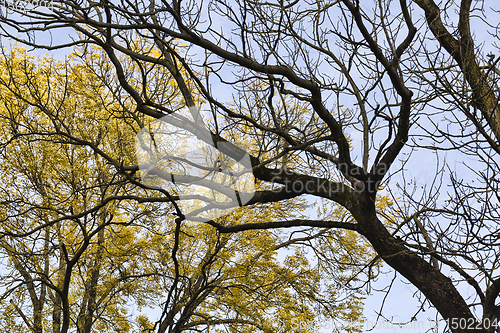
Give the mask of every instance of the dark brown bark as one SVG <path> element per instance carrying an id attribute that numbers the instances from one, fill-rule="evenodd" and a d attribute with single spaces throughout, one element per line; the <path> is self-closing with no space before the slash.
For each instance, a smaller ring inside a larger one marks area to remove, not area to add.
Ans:
<path id="1" fill-rule="evenodd" d="M 487 121 L 496 138 L 496 145 L 500 147 L 500 112 L 499 101 L 491 85 L 487 75 L 480 69 L 475 52 L 474 42 L 470 30 L 470 9 L 472 1 L 468 0 L 462 0 L 460 9 L 458 29 L 460 33 L 460 39 L 458 40 L 451 35 L 445 27 L 441 19 L 442 10 L 431 0 L 417 0 L 415 1 L 425 12 L 427 23 L 434 36 L 459 65 L 466 80 L 471 88 L 473 99 L 472 103 L 482 114 Z"/>
<path id="2" fill-rule="evenodd" d="M 358 222 L 358 231 L 369 240 L 373 247 L 384 261 L 421 291 L 437 309 L 444 319 L 463 318 L 476 321 L 476 319 L 471 312 L 468 305 L 452 283 L 451 279 L 437 270 L 420 256 L 405 246 L 402 242 L 391 235 L 381 221 L 377 218 L 373 204 L 369 198 L 360 202 L 357 207 L 367 207 L 362 210 L 358 208 L 352 210 Z M 459 329 L 452 331 L 458 333 L 469 332 L 466 330 Z"/>

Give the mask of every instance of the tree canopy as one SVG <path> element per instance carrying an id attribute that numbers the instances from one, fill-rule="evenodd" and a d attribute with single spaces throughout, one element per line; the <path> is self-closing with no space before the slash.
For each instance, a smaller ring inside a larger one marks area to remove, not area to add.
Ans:
<path id="1" fill-rule="evenodd" d="M 10 8 L 0 17 L 4 47 L 1 82 L 2 170 L 1 246 L 9 273 L 3 277 L 3 310 L 11 319 L 8 327 L 28 326 L 32 331 L 87 332 L 94 330 L 179 332 L 185 330 L 209 330 L 212 325 L 231 331 L 307 331 L 325 319 L 336 319 L 341 323 L 361 321 L 362 299 L 384 264 L 413 285 L 422 304 L 409 321 L 422 309 L 434 308 L 452 332 L 494 332 L 498 325 L 500 284 L 498 255 L 500 123 L 497 54 L 498 9 L 480 1 L 436 2 L 432 0 L 314 1 L 105 1 L 58 2 L 24 11 Z M 68 52 L 66 60 L 34 59 L 17 44 L 29 49 Z M 160 315 L 151 320 L 141 314 L 131 321 L 126 309 L 157 305 Z M 425 180 L 414 176 L 425 168 Z M 291 325 L 309 320 L 313 326 Z"/>

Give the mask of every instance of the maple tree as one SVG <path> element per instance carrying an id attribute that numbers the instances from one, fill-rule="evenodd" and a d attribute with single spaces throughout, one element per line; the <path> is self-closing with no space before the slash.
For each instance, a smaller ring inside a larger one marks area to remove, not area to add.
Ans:
<path id="1" fill-rule="evenodd" d="M 88 58 L 80 53 L 71 54 L 72 62 L 59 62 L 47 57 L 37 59 L 20 47 L 3 53 L 0 64 L 5 71 L 0 80 L 2 136 L 1 167 L 3 171 L 0 251 L 5 258 L 0 309 L 3 329 L 12 332 L 124 332 L 157 330 L 161 332 L 203 329 L 221 325 L 235 331 L 304 332 L 318 325 L 318 320 L 333 320 L 338 323 L 354 321 L 361 317 L 363 291 L 345 289 L 342 284 L 354 285 L 364 273 L 360 263 L 374 261 L 374 255 L 359 237 L 334 230 L 307 229 L 293 234 L 268 230 L 239 233 L 221 233 L 208 224 L 188 223 L 181 226 L 175 221 L 170 199 L 142 184 L 139 178 L 124 174 L 115 166 L 135 162 L 135 136 L 144 124 L 154 119 L 131 119 L 116 111 L 121 102 L 114 94 L 112 83 L 97 75 L 96 68 L 106 71 L 106 67 L 98 64 L 106 58 L 95 52 Z M 269 222 L 282 216 L 300 218 L 308 202 L 296 199 L 287 202 L 266 204 L 256 209 L 241 207 L 230 215 L 217 220 L 229 226 L 258 219 Z M 325 257 L 317 263 L 305 254 L 309 246 Z M 347 213 L 329 208 L 322 211 L 336 218 L 349 219 Z M 172 83 L 171 99 L 179 98 Z M 161 314 L 157 318 L 148 313 L 152 309 Z M 108 161 L 120 158 L 120 164 Z"/>
<path id="2" fill-rule="evenodd" d="M 224 169 L 222 165 L 195 165 L 207 174 L 193 178 L 183 146 L 178 155 L 167 154 L 180 167 L 171 169 L 155 155 L 155 139 L 162 136 L 150 126 L 150 160 L 142 164 L 126 151 L 133 151 L 131 135 L 107 141 L 105 149 L 87 137 L 85 131 L 59 127 L 67 140 L 92 152 L 131 190 L 130 201 L 168 204 L 175 244 L 170 254 L 175 270 L 169 295 L 181 295 L 181 272 L 177 255 L 184 229 L 197 218 L 223 235 L 260 231 L 283 232 L 290 230 L 340 230 L 368 241 L 378 257 L 361 265 L 367 273 L 379 259 L 414 286 L 421 304 L 407 320 L 413 321 L 421 309 L 434 308 L 452 332 L 497 331 L 500 311 L 496 300 L 500 292 L 498 241 L 500 122 L 497 45 L 498 9 L 480 1 L 438 2 L 430 0 L 370 1 L 264 1 L 241 0 L 179 1 L 104 1 L 98 2 L 66 2 L 50 8 L 21 13 L 26 19 L 2 15 L 3 36 L 38 50 L 78 49 L 78 58 L 103 86 L 113 104 L 110 112 L 118 125 L 135 133 L 162 119 L 189 133 L 230 160 L 239 161 L 248 156 L 255 185 L 255 191 L 248 202 L 241 202 L 236 186 L 221 187 L 217 177 L 204 179 Z M 306 197 L 326 202 L 331 212 L 343 206 L 347 218 L 329 214 L 319 217 L 312 214 L 253 215 L 262 205 L 285 205 Z M 162 181 L 176 179 L 233 194 L 235 199 L 218 201 L 220 196 L 207 197 L 208 192 L 182 193 L 180 185 L 163 186 Z M 217 212 L 242 205 L 249 209 L 250 223 L 226 220 Z M 179 313 L 165 306 L 156 329 L 182 330 L 181 326 L 174 327 Z M 430 180 L 407 179 L 409 171 L 436 163 Z M 29 93 L 18 91 L 17 96 L 38 96 L 37 106 L 41 108 L 52 100 L 34 90 Z M 315 259 L 336 262 L 335 254 L 316 251 Z M 181 204 L 186 198 L 197 199 L 188 210 Z M 49 34 L 64 36 L 69 32 L 71 39 L 48 39 Z M 58 126 L 66 121 L 58 115 L 50 118 Z M 97 127 L 114 122 L 96 117 Z M 237 169 L 221 174 L 233 176 L 244 171 Z M 199 216 L 191 214 L 214 208 L 212 212 Z M 371 284 L 373 277 L 369 272 L 363 281 Z M 181 119 L 180 109 L 192 112 Z M 463 290 L 469 286 L 474 294 L 470 297 Z M 15 124 L 20 120 L 13 118 L 6 123 Z M 392 206 L 384 196 L 392 196 Z M 149 172 L 154 180 L 143 178 Z"/>

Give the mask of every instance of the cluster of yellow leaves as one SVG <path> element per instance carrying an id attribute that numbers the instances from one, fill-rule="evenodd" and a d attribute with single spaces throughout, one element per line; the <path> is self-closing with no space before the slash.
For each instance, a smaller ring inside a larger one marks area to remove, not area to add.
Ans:
<path id="1" fill-rule="evenodd" d="M 207 329 L 206 323 L 225 322 L 224 327 L 231 332 L 312 332 L 321 320 L 353 320 L 361 316 L 362 293 L 356 291 L 343 298 L 349 288 L 345 288 L 359 273 L 355 266 L 373 259 L 364 242 L 351 232 L 330 230 L 316 235 L 317 229 L 298 232 L 264 230 L 222 235 L 206 224 L 186 223 L 182 225 L 177 253 L 179 276 L 175 277 L 175 264 L 172 258 L 175 225 L 169 204 L 139 203 L 132 200 L 118 200 L 102 205 L 103 200 L 112 196 L 131 195 L 154 198 L 159 195 L 134 186 L 104 156 L 96 154 L 95 149 L 124 165 L 135 164 L 134 137 L 138 130 L 153 120 L 134 112 L 134 104 L 116 83 L 112 68 L 103 55 L 90 48 L 74 54 L 68 63 L 56 62 L 49 58 L 35 59 L 23 50 L 15 47 L 1 56 L 0 67 L 4 69 L 0 77 L 0 167 L 3 173 L 0 214 L 2 221 L 0 232 L 7 233 L 0 251 L 10 260 L 4 267 L 12 272 L 1 277 L 1 286 L 9 290 L 3 296 L 3 300 L 18 299 L 18 309 L 9 302 L 0 303 L 0 316 L 13 332 L 26 330 L 19 313 L 35 319 L 34 299 L 43 299 L 42 330 L 50 332 L 62 303 L 50 286 L 61 289 L 67 272 L 72 269 L 68 298 L 72 328 L 83 323 L 90 306 L 95 307 L 92 332 L 127 332 L 150 329 L 158 318 L 150 317 L 145 313 L 132 312 L 130 308 L 163 310 L 166 296 L 177 278 L 179 291 L 168 311 L 186 311 L 190 318 L 183 324 L 185 329 Z M 297 199 L 235 210 L 231 215 L 218 219 L 219 224 L 230 225 L 258 221 L 265 222 L 294 218 L 306 209 L 306 201 Z M 143 93 L 154 97 L 153 102 L 177 109 L 184 103 L 170 76 L 163 72 L 151 71 L 151 84 Z M 124 63 L 131 86 L 141 86 L 137 64 Z M 297 105 L 285 125 L 297 120 L 304 109 Z M 343 210 L 327 211 L 330 219 L 346 219 Z M 260 149 L 267 139 L 257 142 L 241 142 L 250 149 Z M 290 167 L 300 166 L 301 159 L 297 156 L 288 160 Z M 15 265 L 15 261 L 22 262 L 29 278 Z M 136 46 L 142 53 L 147 46 L 138 39 Z M 31 288 L 26 281 L 30 278 L 40 282 Z M 311 136 L 322 130 L 310 125 Z M 29 233 L 24 237 L 11 237 L 11 233 Z M 152 47 L 147 55 L 161 57 Z M 26 282 L 16 287 L 16 278 Z M 311 247 L 317 252 L 313 255 L 307 252 Z"/>

